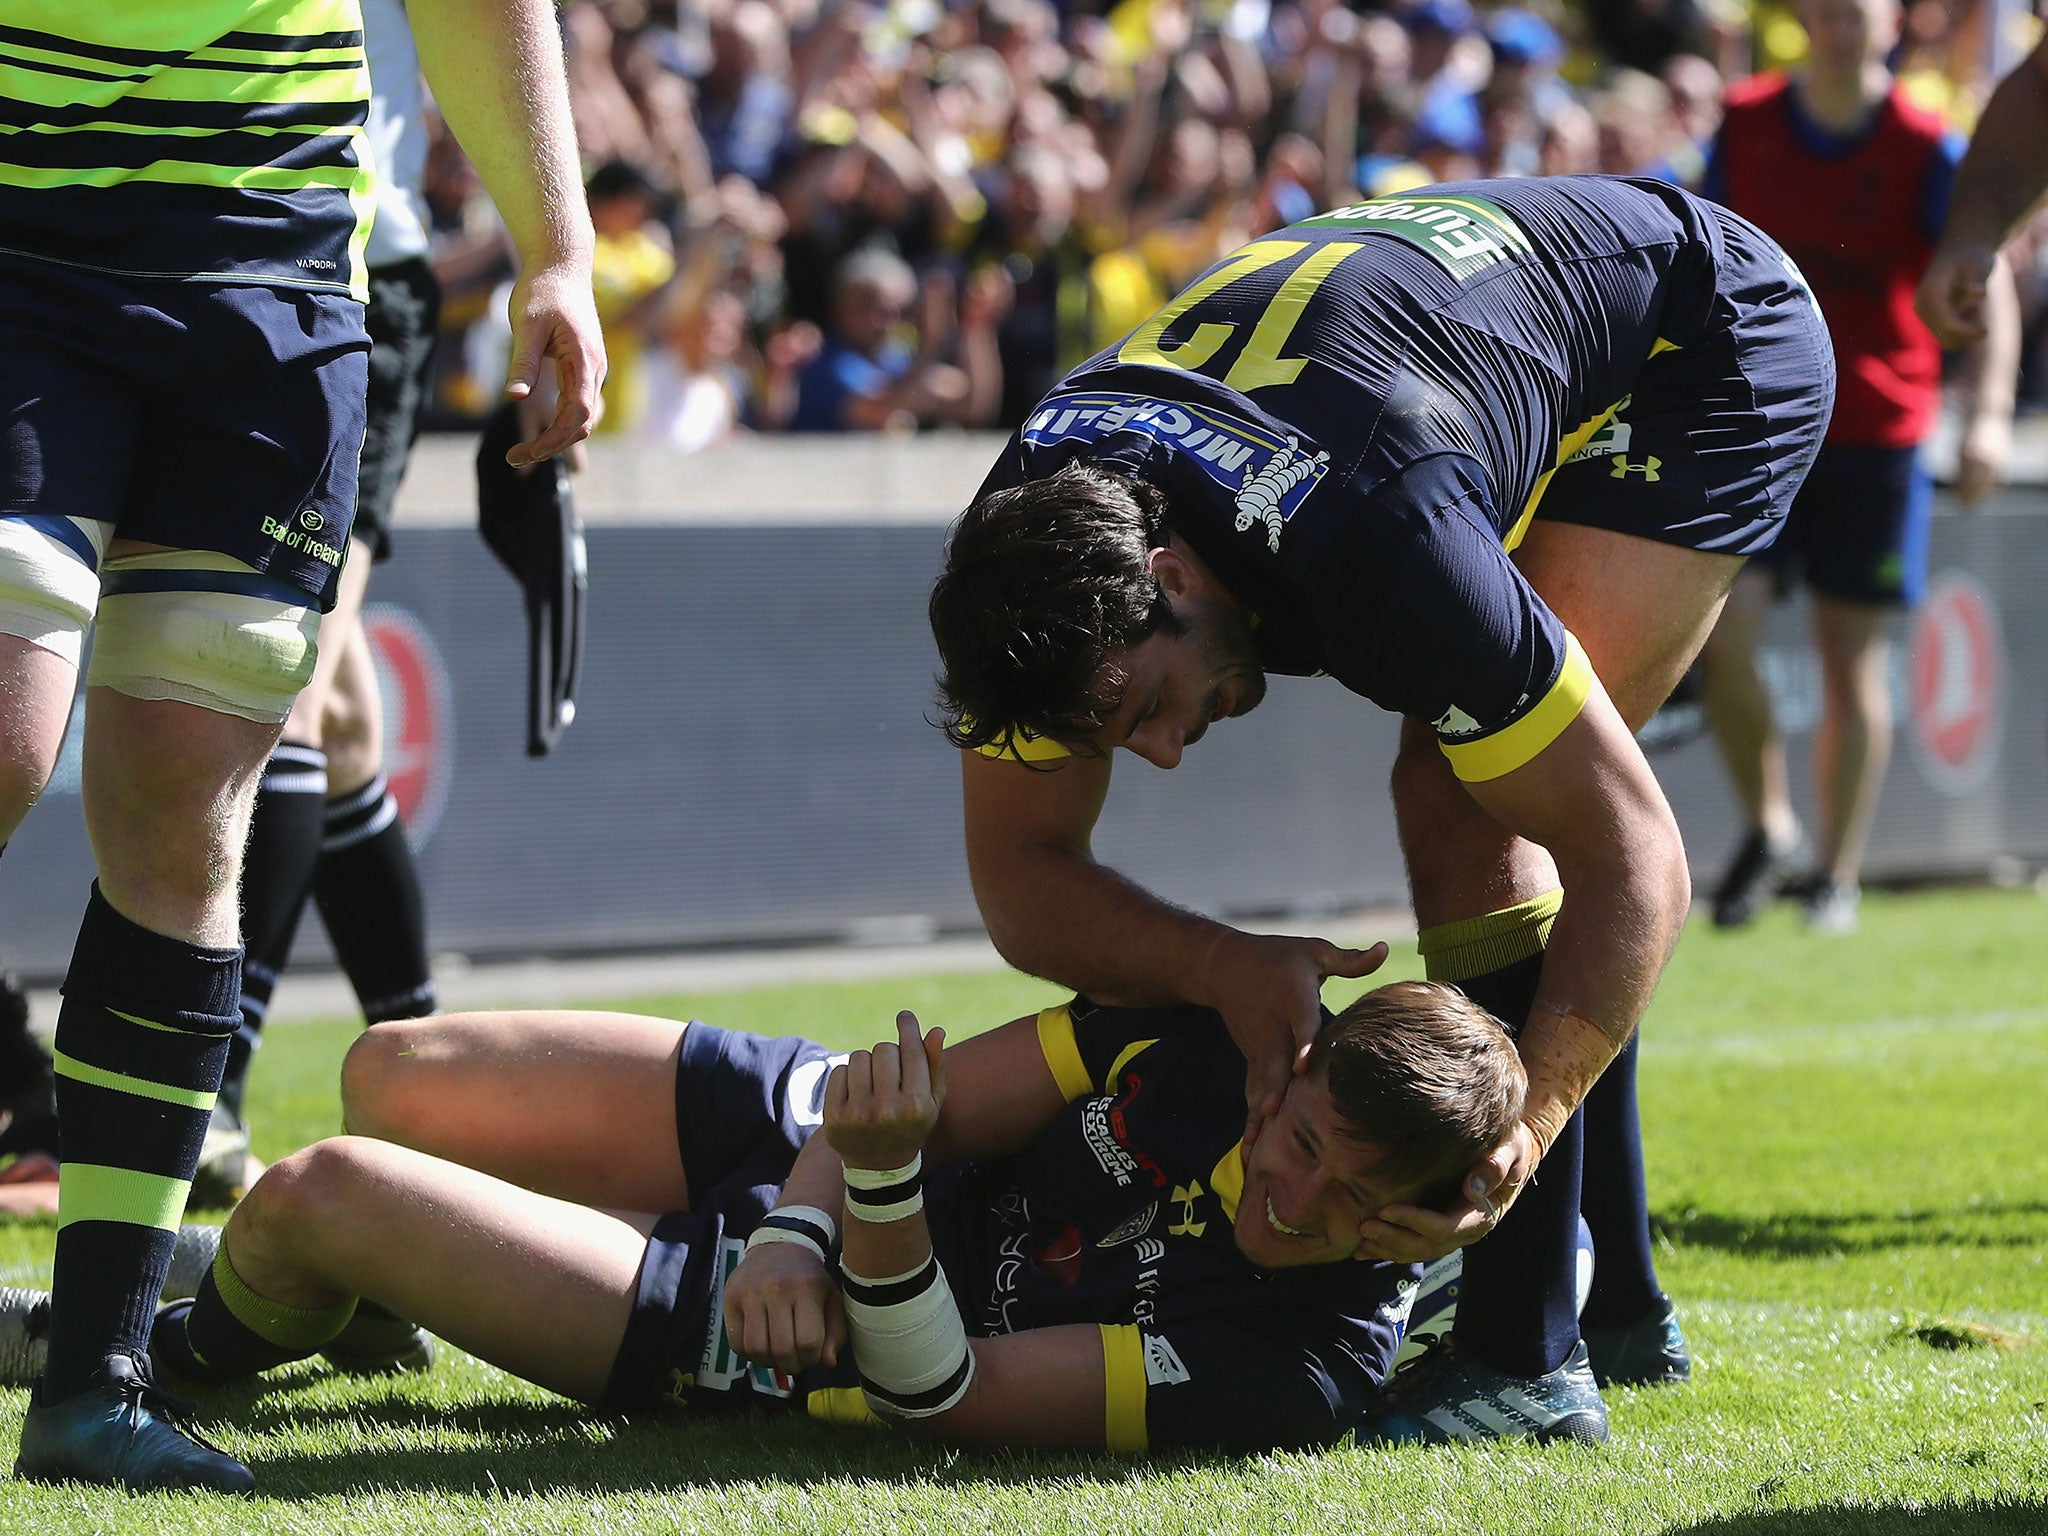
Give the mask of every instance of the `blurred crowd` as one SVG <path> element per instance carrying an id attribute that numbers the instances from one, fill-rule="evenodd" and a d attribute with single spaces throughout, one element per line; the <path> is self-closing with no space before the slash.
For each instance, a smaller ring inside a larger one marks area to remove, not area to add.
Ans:
<path id="1" fill-rule="evenodd" d="M 1465 0 L 1346 5 L 1320 0 L 1073 0 L 574 0 L 562 12 L 572 96 L 598 245 L 595 279 L 612 363 L 603 433 L 695 451 L 742 431 L 857 431 L 1014 426 L 1063 371 L 1129 330 L 1213 260 L 1246 240 L 1331 206 L 1440 181 L 1476 176 L 1614 172 L 1694 182 L 1718 122 L 1724 82 L 1800 59 L 1806 43 L 1793 7 L 1746 0 L 1590 0 L 1477 9 Z M 504 369 L 510 252 L 472 168 L 438 127 L 427 173 L 437 268 L 448 293 L 433 425 L 467 426 L 492 402 Z M 1966 130 L 1990 83 L 1981 69 L 1991 0 L 1912 0 L 1899 72 L 1913 94 Z M 2048 281 L 2027 258 L 2021 284 L 2037 339 Z"/>

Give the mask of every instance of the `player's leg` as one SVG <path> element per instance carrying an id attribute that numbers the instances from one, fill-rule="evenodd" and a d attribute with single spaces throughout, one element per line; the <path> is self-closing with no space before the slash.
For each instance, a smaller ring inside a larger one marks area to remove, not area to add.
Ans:
<path id="1" fill-rule="evenodd" d="M 1814 594 L 1814 633 L 1821 664 L 1823 711 L 1813 747 L 1821 825 L 1814 879 L 1805 897 L 1810 923 L 1840 933 L 1855 928 L 1856 898 L 1863 855 L 1889 760 L 1894 729 L 1889 681 L 1888 609 L 1875 605 Z"/>
<path id="2" fill-rule="evenodd" d="M 1808 574 L 1814 593 L 1814 633 L 1821 664 L 1824 714 L 1814 742 L 1816 789 L 1823 817 L 1815 871 L 1801 892 L 1807 922 L 1820 931 L 1846 932 L 1855 928 L 1862 857 L 1889 760 L 1893 727 L 1890 681 L 1890 613 L 1916 604 L 1925 586 L 1932 485 L 1915 449 L 1848 447 L 1829 450 L 1842 484 Z"/>
<path id="3" fill-rule="evenodd" d="M 315 870 L 313 892 L 337 958 L 350 980 L 368 1023 L 423 1016 L 436 1011 L 437 995 L 430 969 L 421 879 L 396 800 L 385 774 L 382 706 L 374 662 L 362 624 L 353 626 L 325 702 L 322 733 L 328 756 L 329 797 L 326 804 L 321 856 Z"/>
<path id="4" fill-rule="evenodd" d="M 1748 819 L 1744 839 L 1715 892 L 1711 911 L 1718 927 L 1739 927 L 1754 919 L 1773 898 L 1789 871 L 1800 837 L 1791 801 L 1785 742 L 1773 716 L 1770 699 L 1757 665 L 1759 641 L 1773 601 L 1775 577 L 1772 571 L 1754 566 L 1737 579 L 1718 623 L 1703 650 L 1706 709 L 1716 742 Z"/>
<path id="5" fill-rule="evenodd" d="M 535 1193 L 467 1168 L 383 1141 L 342 1136 L 297 1153 L 269 1169 L 230 1219 L 214 1266 L 193 1302 L 166 1308 L 158 1324 L 157 1349 L 182 1372 L 214 1378 L 232 1377 L 310 1355 L 340 1334 L 361 1297 L 411 1319 L 477 1355 L 542 1386 L 590 1402 L 602 1395 L 632 1311 L 646 1231 L 625 1219 Z"/>
<path id="6" fill-rule="evenodd" d="M 320 620 L 319 652 L 311 678 L 299 694 L 257 785 L 243 865 L 241 896 L 245 953 L 240 1004 L 241 1022 L 231 1045 L 207 1159 L 208 1179 L 232 1199 L 247 1186 L 238 1173 L 248 1141 L 242 1107 L 249 1068 L 278 978 L 287 960 L 311 886 L 320 850 L 329 779 L 320 730 L 322 702 L 334 682 L 345 637 L 355 628 L 371 565 L 366 551 L 353 542 L 336 591 L 335 607 Z"/>
<path id="7" fill-rule="evenodd" d="M 553 1196 L 611 1209 L 658 1211 L 688 1208 L 690 1193 L 678 1140 L 677 1084 L 686 1025 L 638 1015 L 580 1012 L 505 1012 L 386 1022 L 370 1029 L 352 1046 L 341 1072 L 345 1123 L 352 1133 L 390 1140 Z"/>
<path id="8" fill-rule="evenodd" d="M 179 284 L 143 289 L 95 278 L 122 319 L 124 362 L 151 385 L 118 528 L 104 568 L 88 690 L 83 803 L 100 873 L 68 975 L 59 1026 L 59 1106 L 64 1156 L 47 1374 L 26 1416 L 19 1470 L 30 1475 L 151 1487 L 164 1481 L 246 1489 L 247 1469 L 174 1433 L 149 1392 L 146 1335 L 236 1022 L 241 961 L 236 886 L 254 783 L 313 661 L 314 614 L 330 592 L 353 501 L 366 346 L 358 307 L 339 296 Z"/>

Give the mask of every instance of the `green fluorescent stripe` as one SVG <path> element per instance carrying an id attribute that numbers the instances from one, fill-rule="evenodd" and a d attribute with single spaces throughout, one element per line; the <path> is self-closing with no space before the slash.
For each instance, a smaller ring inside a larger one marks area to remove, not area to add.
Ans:
<path id="1" fill-rule="evenodd" d="M 80 1221 L 111 1221 L 175 1232 L 180 1223 L 189 1192 L 189 1182 L 115 1167 L 66 1161 L 60 1166 L 59 1229 Z"/>
<path id="2" fill-rule="evenodd" d="M 181 1033 L 174 1028 L 155 1021 L 115 1010 L 109 1009 L 110 1013 L 128 1023 L 149 1029 L 170 1033 Z"/>
<path id="3" fill-rule="evenodd" d="M 110 1071 L 81 1062 L 60 1051 L 53 1053 L 58 1074 L 75 1081 L 115 1091 L 208 1112 L 213 1108 L 217 1095 L 212 1092 L 175 1087 Z"/>
<path id="4" fill-rule="evenodd" d="M 156 184 L 209 186 L 221 189 L 252 188 L 290 193 L 321 185 L 348 191 L 363 171 L 352 167 L 318 167 L 300 171 L 283 171 L 260 167 L 238 171 L 226 166 L 215 167 L 189 162 L 165 161 L 137 170 L 99 168 L 71 169 L 25 167 L 0 162 L 0 184 L 35 190 L 66 186 L 110 186 L 132 181 Z"/>

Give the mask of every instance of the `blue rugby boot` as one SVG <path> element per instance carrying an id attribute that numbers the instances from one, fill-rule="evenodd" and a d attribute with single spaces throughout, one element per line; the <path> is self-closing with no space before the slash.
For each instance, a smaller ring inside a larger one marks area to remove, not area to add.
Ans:
<path id="1" fill-rule="evenodd" d="M 1661 1296 L 1657 1309 L 1631 1326 L 1607 1328 L 1584 1326 L 1582 1331 L 1594 1377 L 1599 1386 L 1659 1386 L 1685 1382 L 1690 1376 L 1690 1358 L 1669 1296 Z"/>
<path id="2" fill-rule="evenodd" d="M 246 1494 L 254 1492 L 254 1479 L 248 1468 L 198 1435 L 189 1423 L 190 1407 L 155 1386 L 146 1357 L 119 1355 L 108 1358 L 93 1386 L 58 1404 L 44 1401 L 41 1382 L 32 1394 L 24 1421 L 15 1474 L 39 1482 L 75 1481 L 126 1488 L 130 1491 L 185 1490 Z"/>
<path id="3" fill-rule="evenodd" d="M 1581 1342 L 1562 1366 L 1538 1377 L 1519 1377 L 1496 1371 L 1460 1353 L 1454 1338 L 1447 1337 L 1389 1381 L 1378 1403 L 1364 1418 L 1354 1437 L 1361 1444 L 1444 1444 L 1524 1437 L 1542 1443 L 1573 1442 L 1598 1445 L 1608 1438 L 1606 1411 Z"/>

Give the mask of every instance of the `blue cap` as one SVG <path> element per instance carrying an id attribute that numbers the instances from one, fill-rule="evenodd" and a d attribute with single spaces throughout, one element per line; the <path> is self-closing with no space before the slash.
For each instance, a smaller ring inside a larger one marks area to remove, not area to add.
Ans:
<path id="1" fill-rule="evenodd" d="M 1455 35 L 1462 35 L 1473 27 L 1473 10 L 1466 0 L 1418 0 L 1398 14 L 1411 30 L 1430 30 Z"/>
<path id="2" fill-rule="evenodd" d="M 1487 22 L 1486 33 L 1496 58 L 1507 64 L 1547 63 L 1562 56 L 1562 44 L 1555 30 L 1542 18 L 1526 10 L 1509 8 L 1494 12 Z"/>

